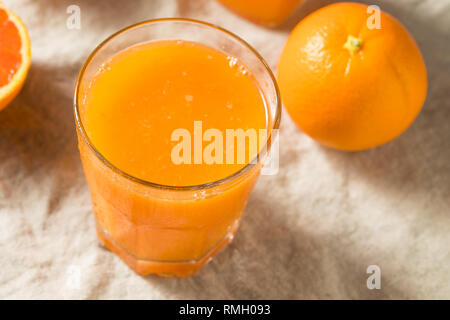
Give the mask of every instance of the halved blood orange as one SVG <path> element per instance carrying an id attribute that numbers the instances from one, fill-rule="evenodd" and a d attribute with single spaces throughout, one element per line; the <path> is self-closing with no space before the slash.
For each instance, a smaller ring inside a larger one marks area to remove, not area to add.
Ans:
<path id="1" fill-rule="evenodd" d="M 27 30 L 21 19 L 9 10 L 0 2 L 0 110 L 7 106 L 12 99 L 18 94 L 22 87 L 29 69 L 31 61 L 31 50 L 30 41 Z"/>

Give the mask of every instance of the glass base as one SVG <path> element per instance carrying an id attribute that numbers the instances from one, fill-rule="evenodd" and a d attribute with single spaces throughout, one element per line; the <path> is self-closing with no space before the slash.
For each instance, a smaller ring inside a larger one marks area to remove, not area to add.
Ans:
<path id="1" fill-rule="evenodd" d="M 187 277 L 194 274 L 204 265 L 211 261 L 213 256 L 215 255 L 230 242 L 231 242 L 238 227 L 238 221 L 236 221 L 232 228 L 219 243 L 214 246 L 208 253 L 201 258 L 196 260 L 178 261 L 163 261 L 143 260 L 136 257 L 124 249 L 102 228 L 97 224 L 96 228 L 98 239 L 102 245 L 110 250 L 118 256 L 132 269 L 138 274 L 144 276 L 150 274 L 155 274 L 159 276 L 166 277 L 178 276 L 179 277 Z"/>

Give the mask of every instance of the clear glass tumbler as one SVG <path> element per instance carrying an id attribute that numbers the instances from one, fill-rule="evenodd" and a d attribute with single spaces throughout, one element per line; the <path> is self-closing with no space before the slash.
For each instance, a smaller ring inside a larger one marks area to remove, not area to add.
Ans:
<path id="1" fill-rule="evenodd" d="M 109 37 L 94 50 L 83 65 L 77 80 L 74 97 L 74 110 L 81 158 L 85 174 L 90 188 L 97 231 L 99 241 L 115 253 L 136 272 L 142 275 L 153 273 L 164 276 L 188 276 L 194 273 L 233 238 L 251 191 L 255 184 L 272 143 L 272 132 L 279 127 L 281 108 L 281 104 L 278 89 L 272 72 L 259 54 L 243 40 L 231 33 L 213 25 L 198 21 L 174 18 L 147 21 L 126 28 Z M 182 40 L 196 42 L 213 48 L 240 59 L 254 76 L 265 100 L 267 120 L 267 141 L 256 159 L 237 172 L 221 180 L 193 186 L 180 186 L 162 185 L 139 179 L 124 172 L 108 161 L 91 142 L 83 125 L 83 111 L 87 88 L 93 76 L 103 63 L 117 53 L 129 47 L 140 43 L 161 40 Z"/>

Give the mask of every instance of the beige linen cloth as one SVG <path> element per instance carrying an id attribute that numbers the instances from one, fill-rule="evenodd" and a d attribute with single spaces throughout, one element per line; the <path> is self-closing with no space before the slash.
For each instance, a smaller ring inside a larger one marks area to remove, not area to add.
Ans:
<path id="1" fill-rule="evenodd" d="M 142 20 L 164 17 L 189 17 L 213 23 L 235 32 L 255 47 L 275 71 L 279 54 L 289 32 L 303 16 L 332 1 L 308 0 L 281 27 L 269 29 L 255 25 L 234 15 L 212 0 L 151 1 L 73 0 L 4 0 L 5 4 L 22 17 L 29 30 L 32 42 L 33 63 L 23 91 L 0 115 L 0 298 L 25 298 L 90 299 L 107 298 L 178 299 L 245 299 L 250 298 L 289 299 L 340 298 L 373 299 L 408 298 L 450 298 L 450 0 L 370 0 L 396 17 L 406 26 L 418 42 L 427 64 L 429 79 L 428 97 L 422 112 L 412 126 L 396 140 L 376 149 L 354 153 L 339 152 L 320 146 L 296 128 L 285 112 L 283 115 L 280 142 L 280 169 L 277 175 L 261 177 L 251 197 L 235 240 L 195 276 L 186 279 L 137 276 L 118 257 L 97 245 L 89 193 L 79 159 L 72 108 L 72 96 L 76 76 L 83 62 L 98 43 L 119 29 Z M 375 264 L 381 268 L 381 289 L 368 290 L 366 268 Z M 66 23 L 68 18 L 67 7 L 74 4 L 81 8 L 81 29 L 68 29 Z"/>

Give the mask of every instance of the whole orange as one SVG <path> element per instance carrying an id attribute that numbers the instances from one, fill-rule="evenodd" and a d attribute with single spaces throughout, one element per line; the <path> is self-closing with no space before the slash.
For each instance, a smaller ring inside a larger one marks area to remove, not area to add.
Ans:
<path id="1" fill-rule="evenodd" d="M 365 5 L 353 3 L 337 3 L 319 9 L 301 21 L 291 33 L 280 57 L 278 68 L 278 80 L 284 106 L 293 120 L 304 132 L 317 141 L 332 148 L 352 151 L 366 149 L 383 144 L 395 138 L 409 127 L 419 112 L 425 100 L 427 88 L 427 78 L 425 65 L 419 49 L 414 40 L 405 28 L 393 17 L 383 12 L 377 12 Z"/>
<path id="2" fill-rule="evenodd" d="M 231 10 L 253 22 L 269 26 L 274 26 L 279 24 L 289 16 L 303 0 L 217 0 Z"/>

